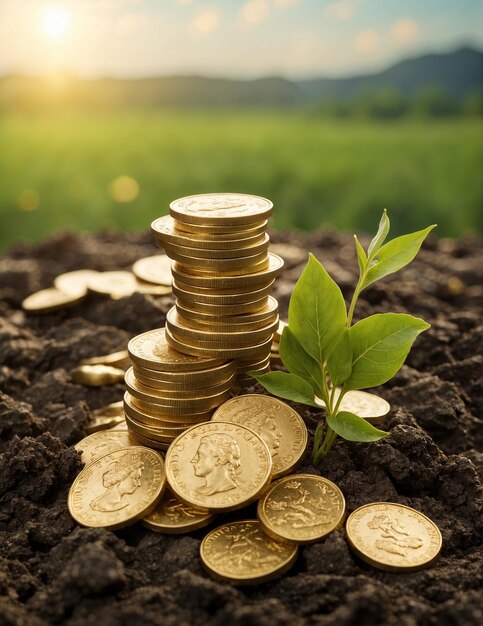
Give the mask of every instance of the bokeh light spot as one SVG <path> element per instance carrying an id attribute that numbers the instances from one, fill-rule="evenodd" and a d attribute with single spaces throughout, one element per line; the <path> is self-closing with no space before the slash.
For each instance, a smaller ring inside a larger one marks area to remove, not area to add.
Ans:
<path id="1" fill-rule="evenodd" d="M 21 210 L 29 212 L 37 209 L 40 204 L 40 198 L 38 194 L 35 190 L 31 189 L 24 189 L 19 195 L 17 199 L 17 207 Z"/>
<path id="2" fill-rule="evenodd" d="M 133 201 L 138 197 L 140 189 L 138 182 L 134 178 L 124 175 L 113 180 L 109 185 L 109 194 L 114 201 L 121 203 L 128 203 Z"/>

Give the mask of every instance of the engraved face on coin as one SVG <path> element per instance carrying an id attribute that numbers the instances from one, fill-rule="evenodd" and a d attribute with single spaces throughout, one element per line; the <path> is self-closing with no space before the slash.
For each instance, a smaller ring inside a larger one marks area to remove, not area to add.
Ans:
<path id="1" fill-rule="evenodd" d="M 92 434 L 84 438 L 73 447 L 81 454 L 81 461 L 86 465 L 103 456 L 121 448 L 129 447 L 136 444 L 130 437 L 127 431 L 113 431 L 104 430 Z"/>
<path id="2" fill-rule="evenodd" d="M 279 477 L 291 471 L 301 459 L 305 451 L 308 437 L 306 426 L 299 414 L 287 404 L 273 397 L 255 394 L 249 394 L 230 399 L 217 409 L 213 415 L 212 421 L 221 421 L 232 422 L 246 426 L 255 431 L 266 443 L 272 456 L 273 466 L 273 477 Z"/>
<path id="3" fill-rule="evenodd" d="M 208 422 L 193 426 L 177 437 L 171 446 L 166 457 L 167 477 L 170 486 L 179 499 L 197 508 L 216 511 L 229 511 L 242 507 L 256 499 L 271 478 L 272 460 L 267 446 L 260 436 L 248 428 L 233 423 L 219 422 Z"/>
<path id="4" fill-rule="evenodd" d="M 441 549 L 442 541 L 441 533 L 435 523 L 421 513 L 409 507 L 400 504 L 380 502 L 365 505 L 357 509 L 349 516 L 346 526 L 347 538 L 352 549 L 365 561 L 377 568 L 392 571 L 414 571 L 428 566 L 436 560 Z"/>
<path id="5" fill-rule="evenodd" d="M 134 275 L 140 280 L 159 285 L 163 285 L 167 286 L 171 285 L 171 261 L 167 255 L 163 254 L 161 255 L 156 255 L 143 258 L 135 262 L 132 268 Z"/>
<path id="6" fill-rule="evenodd" d="M 56 288 L 49 288 L 38 291 L 32 294 L 22 301 L 22 308 L 26 311 L 34 313 L 50 312 L 59 310 L 73 306 L 83 300 L 86 294 L 76 295 L 68 294 L 59 290 Z"/>
<path id="7" fill-rule="evenodd" d="M 341 401 L 340 408 L 341 411 L 348 411 L 368 420 L 380 418 L 386 415 L 390 410 L 390 406 L 388 402 L 375 394 L 357 390 L 351 390 L 346 393 Z M 325 408 L 325 404 L 323 400 L 316 398 L 316 402 Z M 335 393 L 335 400 L 337 400 L 340 394 L 340 390 L 338 388 Z"/>
<path id="8" fill-rule="evenodd" d="M 273 207 L 272 202 L 264 198 L 252 195 L 232 193 L 217 193 L 213 194 L 202 194 L 186 197 L 173 201 L 170 205 L 170 215 L 181 222 L 212 225 L 248 224 L 264 220 L 271 215 Z"/>
<path id="9" fill-rule="evenodd" d="M 98 272 L 90 269 L 81 269 L 62 274 L 56 277 L 54 281 L 54 285 L 56 288 L 64 293 L 74 296 L 85 296 L 87 293 L 89 281 L 98 274 Z"/>
<path id="10" fill-rule="evenodd" d="M 216 517 L 214 513 L 203 512 L 196 509 L 187 504 L 180 501 L 170 490 L 166 490 L 165 494 L 158 505 L 143 521 L 143 525 L 157 532 L 169 534 L 180 534 L 190 532 L 206 526 Z"/>
<path id="11" fill-rule="evenodd" d="M 299 543 L 310 543 L 318 541 L 341 525 L 345 514 L 345 501 L 342 493 L 336 485 L 327 479 L 315 475 L 303 474 L 295 474 L 278 480 L 265 492 L 258 502 L 257 513 L 259 519 L 265 532 L 275 539 Z"/>
<path id="12" fill-rule="evenodd" d="M 297 554 L 297 546 L 275 541 L 264 533 L 258 521 L 254 520 L 247 520 L 225 524 L 213 530 L 205 536 L 200 548 L 200 554 L 203 565 L 211 575 L 218 579 L 238 584 L 251 584 L 265 582 L 272 579 L 288 570 L 295 561 Z"/>
<path id="13" fill-rule="evenodd" d="M 99 458 L 82 470 L 75 480 L 69 492 L 68 503 L 69 512 L 80 525 L 91 527 L 102 527 L 113 530 L 129 525 L 144 517 L 155 507 L 161 496 L 165 486 L 165 471 L 162 457 L 154 451 L 140 446 L 126 447 Z"/>

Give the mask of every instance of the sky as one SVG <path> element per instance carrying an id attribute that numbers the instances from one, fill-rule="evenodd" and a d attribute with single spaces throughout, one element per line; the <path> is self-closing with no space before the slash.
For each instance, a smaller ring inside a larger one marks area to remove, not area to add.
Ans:
<path id="1" fill-rule="evenodd" d="M 479 0 L 44 0 L 0 0 L 0 74 L 18 73 L 39 75 L 67 72 L 84 77 L 134 77 L 181 74 L 249 78 L 272 75 L 300 78 L 316 76 L 344 76 L 380 70 L 401 59 L 428 52 L 448 51 L 469 44 L 483 49 L 483 2 Z"/>

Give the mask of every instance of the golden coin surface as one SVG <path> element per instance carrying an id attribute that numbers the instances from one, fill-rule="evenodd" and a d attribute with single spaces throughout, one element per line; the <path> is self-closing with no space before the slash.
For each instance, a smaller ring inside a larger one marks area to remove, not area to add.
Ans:
<path id="1" fill-rule="evenodd" d="M 279 325 L 276 332 L 274 334 L 274 340 L 278 342 L 280 342 L 281 336 L 284 329 L 284 328 L 288 326 L 288 323 L 284 321 L 280 320 Z"/>
<path id="2" fill-rule="evenodd" d="M 206 422 L 192 427 L 179 436 L 172 444 L 166 456 L 166 468 L 169 485 L 179 499 L 197 508 L 215 511 L 230 511 L 245 506 L 256 499 L 270 480 L 272 465 L 271 455 L 265 442 L 253 431 L 238 424 L 223 422 Z"/>
<path id="3" fill-rule="evenodd" d="M 259 522 L 255 520 L 246 520 L 225 524 L 209 532 L 202 541 L 200 549 L 200 554 L 203 565 L 215 578 L 241 585 L 266 582 L 280 575 L 288 570 L 296 560 L 298 549 L 296 545 L 275 541 L 264 533 Z"/>
<path id="4" fill-rule="evenodd" d="M 266 306 L 268 301 L 266 295 L 260 299 L 236 304 L 207 304 L 184 299 L 178 296 L 176 301 L 181 304 L 182 308 L 186 308 L 187 306 L 192 310 L 199 312 L 222 317 L 234 315 L 240 315 L 246 313 L 258 312 Z"/>
<path id="5" fill-rule="evenodd" d="M 255 356 L 260 355 L 260 357 L 265 356 L 266 350 L 270 348 L 271 342 L 271 335 L 267 341 L 254 346 L 238 347 L 234 348 L 229 346 L 222 348 L 202 347 L 196 344 L 188 343 L 185 338 L 182 342 L 178 340 L 167 330 L 166 335 L 171 346 L 178 350 L 182 349 L 187 353 L 208 357 L 228 359 L 241 359 L 248 356 Z"/>
<path id="6" fill-rule="evenodd" d="M 383 417 L 390 411 L 390 404 L 385 400 L 375 394 L 357 390 L 352 390 L 347 392 L 343 397 L 340 405 L 339 410 L 351 412 L 370 421 Z M 316 402 L 325 408 L 325 404 L 323 400 L 316 398 Z M 340 390 L 338 388 L 335 393 L 335 400 L 337 400 L 340 394 Z"/>
<path id="7" fill-rule="evenodd" d="M 73 447 L 81 454 L 81 461 L 86 465 L 103 456 L 121 448 L 129 447 L 135 444 L 127 432 L 122 430 L 116 431 L 103 430 L 92 434 L 84 438 Z"/>
<path id="8" fill-rule="evenodd" d="M 223 226 L 202 224 L 195 224 L 174 220 L 174 224 L 176 229 L 186 234 L 204 235 L 211 238 L 215 236 L 222 238 L 233 238 L 234 235 L 246 236 L 248 234 L 252 235 L 261 233 L 266 231 L 268 220 L 264 220 L 260 222 L 255 222 L 248 225 L 237 225 L 231 224 Z"/>
<path id="9" fill-rule="evenodd" d="M 128 351 L 132 361 L 139 366 L 158 371 L 169 372 L 188 372 L 215 367 L 224 363 L 227 359 L 222 360 L 214 358 L 205 358 L 198 356 L 191 356 L 177 351 L 171 348 L 167 342 L 164 328 L 160 328 L 145 332 L 133 338 L 128 345 Z"/>
<path id="10" fill-rule="evenodd" d="M 71 371 L 72 380 L 76 383 L 88 386 L 100 387 L 100 386 L 116 384 L 116 383 L 123 382 L 125 373 L 123 369 L 118 368 L 111 366 L 98 364 L 96 365 L 82 365 Z"/>
<path id="11" fill-rule="evenodd" d="M 166 451 L 169 447 L 170 444 L 157 441 L 141 436 L 136 433 L 130 432 L 130 436 L 131 436 L 133 440 L 137 441 L 139 445 L 145 446 L 149 448 L 153 448 L 153 449 Z"/>
<path id="12" fill-rule="evenodd" d="M 88 288 L 88 284 L 92 277 L 98 274 L 98 272 L 90 269 L 82 269 L 65 273 L 58 276 L 54 279 L 54 287 L 56 288 L 64 293 L 74 296 L 83 296 L 87 295 Z"/>
<path id="13" fill-rule="evenodd" d="M 174 280 L 172 288 L 175 296 L 186 301 L 190 301 L 217 305 L 231 305 L 242 304 L 248 301 L 252 301 L 259 300 L 269 295 L 272 289 L 272 285 L 265 286 L 259 289 L 253 290 L 249 292 L 218 294 L 209 293 L 209 289 L 204 292 L 197 291 L 197 288 L 192 286 L 180 287 Z"/>
<path id="14" fill-rule="evenodd" d="M 109 365 L 115 367 L 123 367 L 127 364 L 129 364 L 129 354 L 127 350 L 124 350 L 116 352 L 101 356 L 91 357 L 81 360 L 81 365 Z"/>
<path id="15" fill-rule="evenodd" d="M 134 374 L 137 380 L 144 386 L 159 390 L 171 392 L 184 392 L 212 388 L 232 380 L 236 374 L 233 368 L 228 372 L 222 376 L 205 375 L 205 378 L 194 379 L 177 382 L 160 380 L 146 376 L 143 372 L 138 369 L 134 368 Z"/>
<path id="16" fill-rule="evenodd" d="M 86 434 L 91 434 L 100 431 L 111 429 L 122 424 L 126 427 L 125 424 L 124 412 L 121 416 L 120 414 L 114 415 L 98 415 L 94 417 L 88 423 L 85 427 Z"/>
<path id="17" fill-rule="evenodd" d="M 345 513 L 345 499 L 339 488 L 329 480 L 316 475 L 304 474 L 294 474 L 277 480 L 263 495 L 260 499 L 257 506 L 257 514 L 265 532 L 275 539 L 299 543 L 312 543 L 318 541 L 337 528 L 342 524 Z"/>
<path id="18" fill-rule="evenodd" d="M 269 245 L 269 237 L 266 233 L 265 236 L 261 241 L 243 246 L 239 244 L 230 248 L 219 249 L 213 248 L 195 248 L 190 245 L 186 245 L 182 246 L 170 243 L 164 245 L 166 252 L 171 256 L 171 252 L 180 255 L 191 258 L 191 256 L 202 259 L 211 259 L 215 262 L 245 257 L 252 257 L 258 254 L 267 253 Z"/>
<path id="19" fill-rule="evenodd" d="M 136 284 L 136 291 L 143 294 L 147 295 L 160 296 L 166 296 L 171 294 L 172 290 L 171 286 L 161 285 L 156 284 L 144 281 L 137 279 Z"/>
<path id="20" fill-rule="evenodd" d="M 172 202 L 170 206 L 170 215 L 177 220 L 193 224 L 228 226 L 233 225 L 244 225 L 259 222 L 268 218 L 272 213 L 274 203 L 264 198 L 247 194 L 229 193 L 216 193 L 212 194 L 202 194 L 181 198 Z"/>
<path id="21" fill-rule="evenodd" d="M 212 421 L 232 422 L 248 427 L 254 431 L 265 441 L 271 454 L 273 466 L 272 477 L 279 477 L 291 471 L 301 459 L 306 449 L 308 437 L 307 429 L 303 420 L 299 414 L 287 404 L 275 398 L 269 396 L 256 394 L 249 394 L 230 399 L 218 408 L 212 416 Z"/>
<path id="22" fill-rule="evenodd" d="M 267 304 L 257 311 L 241 314 L 237 313 L 232 315 L 227 315 L 223 316 L 200 312 L 191 308 L 189 303 L 183 304 L 177 301 L 177 308 L 180 315 L 185 318 L 195 321 L 199 321 L 204 324 L 216 325 L 219 324 L 226 324 L 235 325 L 239 323 L 243 325 L 247 324 L 270 323 L 276 319 L 278 312 L 278 303 L 276 299 L 268 295 Z"/>
<path id="23" fill-rule="evenodd" d="M 110 417 L 115 417 L 119 416 L 124 417 L 123 406 L 123 402 L 121 400 L 101 407 L 93 411 L 92 414 L 95 417 L 101 416 Z"/>
<path id="24" fill-rule="evenodd" d="M 233 362 L 229 361 L 221 365 L 211 368 L 189 372 L 162 372 L 141 367 L 134 365 L 134 372 L 137 378 L 142 382 L 141 378 L 145 378 L 151 381 L 147 386 L 159 386 L 159 388 L 170 388 L 174 389 L 178 388 L 182 389 L 188 386 L 193 389 L 211 386 L 216 382 L 222 382 L 229 379 L 235 371 L 235 366 Z M 151 383 L 156 381 L 156 385 Z"/>
<path id="25" fill-rule="evenodd" d="M 187 424 L 190 426 L 196 423 L 206 422 L 210 420 L 212 411 L 207 411 L 199 413 L 188 411 L 179 411 L 177 415 L 162 414 L 159 410 L 156 412 L 144 409 L 136 404 L 136 400 L 127 391 L 124 396 L 124 410 L 129 416 L 142 424 L 156 426 L 160 424 L 172 425 L 181 424 Z"/>
<path id="26" fill-rule="evenodd" d="M 161 497 L 166 484 L 166 477 L 163 459 L 160 455 L 152 450 L 137 445 L 115 451 L 99 458 L 82 470 L 73 483 L 68 495 L 68 508 L 71 515 L 79 524 L 89 527 L 102 527 L 113 530 L 129 525 L 144 517 L 154 508 Z"/>
<path id="27" fill-rule="evenodd" d="M 211 256 L 204 257 L 187 254 L 191 251 L 183 249 L 183 252 L 179 252 L 175 247 L 166 245 L 165 249 L 170 258 L 192 268 L 206 268 L 213 272 L 235 271 L 242 270 L 268 261 L 267 249 L 262 251 L 248 256 L 243 256 L 231 258 L 215 258 Z"/>
<path id="28" fill-rule="evenodd" d="M 167 489 L 158 505 L 147 517 L 142 520 L 142 524 L 154 531 L 166 534 L 181 534 L 190 532 L 206 526 L 214 520 L 217 515 L 207 512 L 199 511 L 187 504 L 182 502 L 168 489 Z"/>
<path id="29" fill-rule="evenodd" d="M 170 286 L 171 282 L 171 259 L 165 254 L 146 257 L 141 259 L 140 259 L 133 264 L 132 269 L 133 274 L 140 280 L 158 285 Z"/>
<path id="30" fill-rule="evenodd" d="M 357 555 L 376 568 L 392 571 L 413 571 L 421 569 L 430 565 L 437 559 L 442 545 L 442 537 L 439 528 L 426 516 L 414 509 L 400 504 L 383 502 L 378 502 L 365 505 L 352 512 L 347 521 L 346 528 L 347 538 L 351 547 Z"/>
<path id="31" fill-rule="evenodd" d="M 85 298 L 84 294 L 75 296 L 61 291 L 56 288 L 49 288 L 38 291 L 32 294 L 22 301 L 22 308 L 26 311 L 34 313 L 50 312 L 60 310 L 77 304 Z"/>
<path id="32" fill-rule="evenodd" d="M 109 296 L 113 299 L 120 299 L 132 295 L 137 289 L 137 282 L 135 277 L 131 272 L 125 271 L 108 271 L 106 272 L 99 272 L 88 281 L 88 289 L 91 291 L 100 295 Z"/>

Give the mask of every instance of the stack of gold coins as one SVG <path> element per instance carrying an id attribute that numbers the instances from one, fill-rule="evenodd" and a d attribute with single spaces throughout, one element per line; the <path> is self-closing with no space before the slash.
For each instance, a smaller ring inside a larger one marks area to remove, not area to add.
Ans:
<path id="1" fill-rule="evenodd" d="M 176 305 L 168 312 L 166 324 L 166 339 L 170 346 L 185 354 L 236 361 L 238 383 L 253 382 L 246 372 L 252 371 L 265 372 L 270 368 L 270 354 L 273 334 L 278 328 L 278 304 L 270 295 L 274 281 L 283 269 L 283 259 L 268 252 L 269 238 L 266 232 L 267 218 L 271 215 L 273 206 L 269 200 L 256 196 L 241 194 L 205 194 L 183 198 L 170 203 L 170 215 L 155 220 L 151 226 L 156 242 L 172 260 L 173 292 L 177 298 Z"/>
<path id="2" fill-rule="evenodd" d="M 140 444 L 160 449 L 166 449 L 171 442 L 187 428 L 210 419 L 212 411 L 228 399 L 230 389 L 234 383 L 236 375 L 235 362 L 213 358 L 208 358 L 183 354 L 171 348 L 166 341 L 165 329 L 161 328 L 146 332 L 133 338 L 128 345 L 128 352 L 133 365 L 126 373 L 125 381 L 127 389 L 124 398 L 124 410 L 129 431 Z"/>

